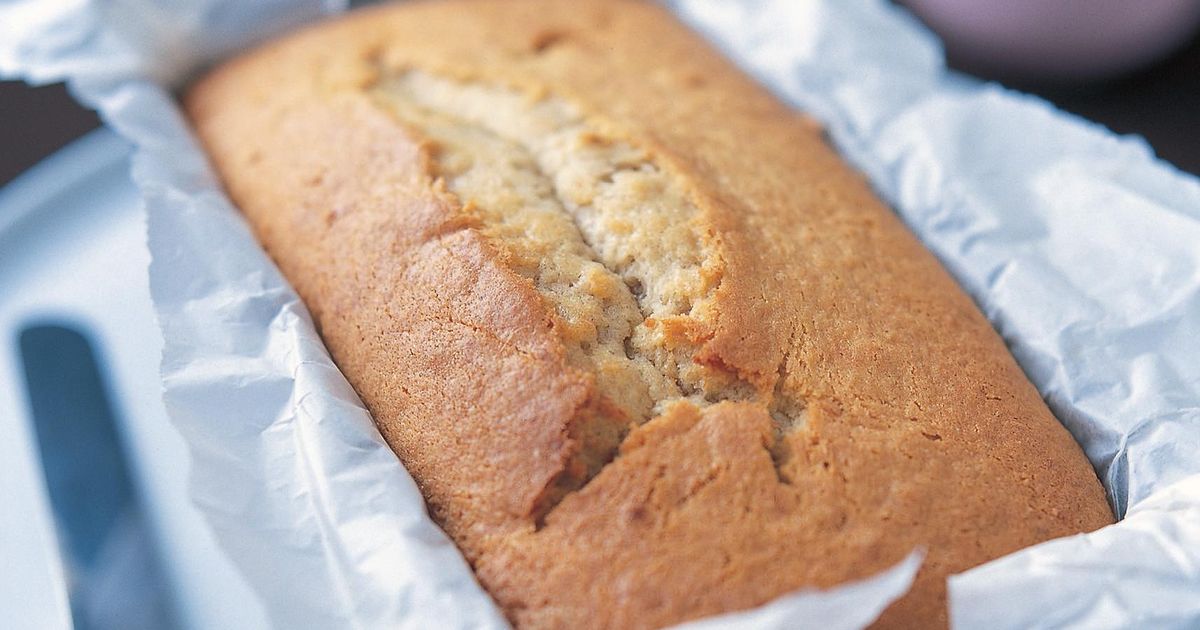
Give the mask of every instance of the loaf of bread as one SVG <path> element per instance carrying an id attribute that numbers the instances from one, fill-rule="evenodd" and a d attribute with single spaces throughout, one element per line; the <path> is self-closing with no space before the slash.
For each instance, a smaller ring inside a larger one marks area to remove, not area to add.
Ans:
<path id="1" fill-rule="evenodd" d="M 1080 449 L 1047 408 L 974 304 L 872 191 L 823 141 L 820 128 L 758 86 L 659 6 L 625 1 L 452 0 L 379 6 L 304 30 L 227 63 L 197 83 L 186 96 L 186 110 L 223 181 L 269 253 L 302 297 L 335 360 L 426 497 L 431 514 L 459 546 L 488 592 L 520 628 L 646 628 L 752 607 L 802 587 L 828 587 L 874 574 L 922 547 L 928 553 L 912 591 L 885 612 L 879 626 L 945 626 L 945 577 L 1028 545 L 1100 527 L 1114 520 L 1101 486 Z"/>

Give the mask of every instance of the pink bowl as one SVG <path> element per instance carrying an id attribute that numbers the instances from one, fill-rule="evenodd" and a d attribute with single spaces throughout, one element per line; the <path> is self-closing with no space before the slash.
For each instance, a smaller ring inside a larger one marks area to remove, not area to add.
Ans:
<path id="1" fill-rule="evenodd" d="M 964 65 L 1022 80 L 1080 82 L 1109 78 L 1135 70 L 1168 54 L 1184 43 L 1200 24 L 1200 0 L 902 0 L 913 12 L 942 37 L 949 52 Z"/>

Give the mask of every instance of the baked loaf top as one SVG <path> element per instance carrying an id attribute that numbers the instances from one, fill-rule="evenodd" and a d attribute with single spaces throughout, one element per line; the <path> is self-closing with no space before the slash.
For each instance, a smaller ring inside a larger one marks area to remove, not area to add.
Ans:
<path id="1" fill-rule="evenodd" d="M 334 359 L 426 496 L 433 516 L 454 539 L 509 618 L 521 627 L 651 627 L 757 605 L 800 587 L 826 587 L 880 571 L 921 546 L 928 554 L 912 592 L 885 612 L 880 625 L 945 625 L 945 576 L 1045 539 L 1091 530 L 1113 521 L 1101 487 L 1078 446 L 1052 416 L 978 309 L 867 186 L 822 140 L 820 129 L 758 86 L 659 7 L 637 3 L 461 0 L 378 7 L 310 28 L 227 63 L 195 85 L 186 98 L 187 110 L 225 183 L 265 247 L 305 301 Z"/>

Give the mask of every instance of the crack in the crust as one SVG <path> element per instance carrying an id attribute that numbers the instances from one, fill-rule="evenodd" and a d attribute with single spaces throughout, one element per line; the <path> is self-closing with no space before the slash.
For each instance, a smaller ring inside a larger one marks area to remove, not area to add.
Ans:
<path id="1" fill-rule="evenodd" d="M 785 351 L 779 365 L 771 403 L 769 407 L 773 427 L 772 442 L 768 447 L 778 480 L 782 483 L 791 485 L 792 480 L 786 471 L 786 465 L 793 455 L 792 446 L 788 440 L 789 434 L 804 426 L 807 420 L 807 405 L 805 401 L 785 391 L 786 381 L 788 374 L 788 362 L 794 349 L 800 326 L 798 322 L 793 325 Z"/>
<path id="2" fill-rule="evenodd" d="M 506 140 L 484 127 L 442 112 L 426 112 L 452 121 L 456 124 L 503 143 L 523 160 L 527 162 L 527 170 L 555 194 L 552 200 L 558 207 L 559 213 L 570 222 L 577 238 L 584 246 L 586 259 L 590 262 L 597 264 L 607 273 L 622 279 L 619 284 L 638 308 L 642 320 L 627 328 L 621 338 L 622 352 L 628 360 L 642 359 L 648 361 L 631 343 L 634 327 L 645 321 L 647 309 L 637 301 L 620 271 L 607 265 L 574 217 L 566 208 L 566 202 L 558 193 L 551 176 L 540 168 L 526 148 Z M 581 487 L 615 457 L 621 441 L 631 427 L 617 419 L 619 426 L 616 439 L 605 445 L 601 453 L 591 454 L 594 460 L 582 476 L 575 471 L 579 466 L 568 465 L 556 480 L 551 482 L 537 502 L 538 507 L 534 514 L 536 522 L 540 525 L 545 515 L 569 493 Z M 604 409 L 583 409 L 582 413 L 604 416 Z M 460 206 L 472 201 L 464 201 L 451 184 L 449 192 L 459 197 Z M 452 181 L 453 177 L 441 172 L 444 181 Z M 646 417 L 632 418 L 635 423 L 645 422 Z M 435 159 L 432 164 L 440 169 L 440 163 Z M 526 354 L 519 348 L 509 345 L 516 351 Z M 471 326 L 472 330 L 479 332 L 478 327 Z M 505 341 L 493 335 L 498 341 Z"/>
<path id="3" fill-rule="evenodd" d="M 586 261 L 569 284 L 543 285 L 546 261 L 541 259 L 521 270 L 518 250 L 514 270 L 529 278 L 571 327 L 556 287 L 571 300 L 590 273 L 588 263 L 616 282 L 605 285 L 616 297 L 583 296 L 601 302 L 601 311 L 579 318 L 596 329 L 594 340 L 578 342 L 584 367 L 596 375 L 599 394 L 617 403 L 584 405 L 571 427 L 581 444 L 577 462 L 569 465 L 545 489 L 533 516 L 538 527 L 567 494 L 579 490 L 616 457 L 620 443 L 633 425 L 645 422 L 667 402 L 687 397 L 700 405 L 753 396 L 754 388 L 733 374 L 735 382 L 707 392 L 702 376 L 684 376 L 685 369 L 695 369 L 694 349 L 686 345 L 674 350 L 645 337 L 650 319 L 688 315 L 698 303 L 711 297 L 716 287 L 709 286 L 696 295 L 677 293 L 680 274 L 701 275 L 703 261 L 720 255 L 701 246 L 699 234 L 693 234 L 691 259 L 675 260 L 679 254 L 655 242 L 639 241 L 619 230 L 651 229 L 621 224 L 648 214 L 669 230 L 687 230 L 696 208 L 670 183 L 674 180 L 639 149 L 599 135 L 577 113 L 541 121 L 533 117 L 535 105 L 527 105 L 529 120 L 517 118 L 514 129 L 534 132 L 532 141 L 484 122 L 508 101 L 485 102 L 485 112 L 475 111 L 460 103 L 474 96 L 511 99 L 501 88 L 458 83 L 419 73 L 379 73 L 384 79 L 369 88 L 377 103 L 418 134 L 430 139 L 429 165 L 463 207 L 484 211 L 477 228 L 502 249 L 512 252 L 537 241 L 531 233 L 549 213 L 564 219 L 581 248 L 573 254 Z M 601 365 L 614 366 L 612 359 L 625 362 L 616 367 L 639 376 L 651 404 L 638 408 L 619 404 L 629 393 L 602 384 Z M 804 418 L 786 417 L 795 405 L 771 402 L 776 438 L 768 448 L 782 483 L 788 483 L 781 471 L 788 454 L 778 449 L 788 428 Z M 628 194 L 634 184 L 651 188 L 645 208 L 592 205 L 606 194 Z M 585 445 L 590 423 L 616 425 L 615 438 Z M 451 91 L 445 106 L 418 99 L 413 91 L 421 87 Z M 502 207 L 488 207 L 488 194 L 504 202 L 503 194 L 518 195 L 516 216 L 508 216 Z M 484 183 L 502 191 L 480 189 L 481 182 L 470 180 L 475 161 L 487 163 Z M 773 397 L 780 401 L 788 356 L 785 351 Z M 416 87 L 401 84 L 407 76 L 418 76 Z M 539 204 L 542 216 L 520 214 Z M 619 314 L 622 303 L 633 306 L 636 313 Z M 675 275 L 656 276 L 664 266 Z M 583 151 L 570 162 L 571 151 Z M 594 230 L 602 241 L 589 237 Z"/>
<path id="4" fill-rule="evenodd" d="M 676 501 L 676 505 L 681 507 L 689 502 L 707 487 L 716 482 L 723 469 L 716 467 L 710 467 L 703 478 L 687 489 L 682 496 Z"/>

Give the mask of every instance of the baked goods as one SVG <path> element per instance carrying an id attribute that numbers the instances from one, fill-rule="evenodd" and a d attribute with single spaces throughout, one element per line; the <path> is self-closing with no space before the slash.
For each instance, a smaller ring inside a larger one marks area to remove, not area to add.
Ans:
<path id="1" fill-rule="evenodd" d="M 309 29 L 227 63 L 190 90 L 186 108 L 231 195 L 309 308 L 333 356 L 424 493 L 433 515 L 462 549 L 481 581 L 517 625 L 525 627 L 651 627 L 753 606 L 800 587 L 832 585 L 880 571 L 921 545 L 929 552 L 913 591 L 884 613 L 881 626 L 945 624 L 944 576 L 1041 540 L 1097 528 L 1113 520 L 1101 488 L 1078 446 L 1055 420 L 973 304 L 858 176 L 823 143 L 820 130 L 743 75 L 658 6 L 633 2 L 461 1 L 383 6 Z"/>

